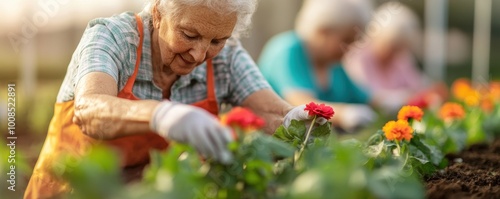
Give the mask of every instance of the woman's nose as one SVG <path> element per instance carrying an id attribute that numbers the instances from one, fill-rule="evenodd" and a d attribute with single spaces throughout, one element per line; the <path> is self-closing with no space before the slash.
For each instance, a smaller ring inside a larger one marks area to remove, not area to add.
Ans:
<path id="1" fill-rule="evenodd" d="M 189 53 L 193 58 L 194 60 L 192 61 L 199 63 L 203 62 L 205 60 L 209 45 L 207 45 L 202 42 L 200 42 L 191 49 L 190 49 Z"/>

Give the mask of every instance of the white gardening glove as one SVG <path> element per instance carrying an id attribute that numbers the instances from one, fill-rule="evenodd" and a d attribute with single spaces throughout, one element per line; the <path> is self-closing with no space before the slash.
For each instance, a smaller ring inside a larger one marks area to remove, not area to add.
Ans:
<path id="1" fill-rule="evenodd" d="M 215 117 L 203 109 L 188 105 L 187 105 L 165 101 L 158 105 L 154 111 L 150 124 L 150 128 L 165 138 L 182 143 L 186 143 L 196 148 L 198 152 L 207 158 L 212 158 L 222 163 L 226 164 L 232 162 L 232 155 L 227 148 L 227 144 L 233 140 L 229 129 L 221 125 Z"/>
<path id="2" fill-rule="evenodd" d="M 383 113 L 387 115 L 392 115 L 398 112 L 400 108 L 408 102 L 410 93 L 406 91 L 382 91 L 376 96 L 375 97 L 378 107 L 382 112 Z"/>
<path id="3" fill-rule="evenodd" d="M 376 115 L 372 109 L 372 108 L 367 105 L 361 105 L 347 104 L 343 107 L 341 108 L 342 112 L 339 112 L 336 116 L 339 120 L 339 126 L 348 132 L 351 132 L 358 128 L 367 126 L 369 124 L 375 121 L 376 117 Z"/>
<path id="4" fill-rule="evenodd" d="M 287 113 L 284 118 L 283 125 L 288 128 L 291 123 L 292 120 L 304 121 L 308 121 L 310 123 L 306 123 L 306 126 L 309 126 L 312 121 L 313 117 L 308 115 L 308 111 L 305 111 L 306 105 L 301 105 L 294 108 Z M 327 122 L 327 120 L 326 119 L 322 117 L 318 117 L 315 122 L 316 123 L 320 125 L 321 125 Z"/>

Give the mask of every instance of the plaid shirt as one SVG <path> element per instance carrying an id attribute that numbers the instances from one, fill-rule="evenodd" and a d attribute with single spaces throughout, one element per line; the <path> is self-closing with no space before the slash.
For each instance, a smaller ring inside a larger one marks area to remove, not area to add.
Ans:
<path id="1" fill-rule="evenodd" d="M 116 80 L 120 91 L 124 87 L 127 81 L 134 71 L 136 56 L 136 51 L 139 41 L 139 36 L 134 13 L 127 12 L 108 18 L 100 18 L 92 20 L 87 27 L 79 44 L 73 55 L 57 98 L 57 102 L 64 102 L 73 100 L 75 87 L 83 76 L 91 72 L 102 72 L 108 74 Z M 251 94 L 262 89 L 271 88 L 263 77 L 252 59 L 238 41 L 233 42 L 229 41 L 217 56 L 213 58 L 214 73 L 217 99 L 220 107 L 221 103 L 228 103 L 237 106 Z M 152 61 L 151 54 L 151 38 L 149 27 L 151 18 L 149 13 L 141 12 L 141 16 L 144 24 L 144 36 L 142 57 L 138 74 L 132 91 L 138 98 L 145 99 L 162 100 L 162 90 L 153 83 Z M 174 83 L 171 89 L 171 101 L 189 104 L 205 99 L 207 95 L 206 76 L 206 62 L 194 69 L 190 74 L 182 76 Z"/>

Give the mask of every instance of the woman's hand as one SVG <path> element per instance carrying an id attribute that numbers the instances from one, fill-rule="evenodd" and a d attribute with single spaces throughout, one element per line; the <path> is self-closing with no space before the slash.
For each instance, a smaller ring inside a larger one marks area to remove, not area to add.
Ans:
<path id="1" fill-rule="evenodd" d="M 339 119 L 339 127 L 348 132 L 352 132 L 358 129 L 366 126 L 374 122 L 377 116 L 371 107 L 367 105 L 357 104 L 347 104 L 341 107 L 342 111 L 335 116 Z"/>
<path id="2" fill-rule="evenodd" d="M 192 106 L 164 101 L 158 105 L 153 114 L 150 124 L 150 128 L 166 138 L 175 141 L 189 144 L 194 147 L 206 158 L 212 158 L 223 163 L 229 163 L 232 159 L 232 155 L 227 148 L 227 144 L 232 141 L 232 137 L 228 128 L 222 126 L 217 119 L 205 110 Z"/>
<path id="3" fill-rule="evenodd" d="M 307 105 L 301 105 L 294 108 L 287 113 L 284 118 L 283 125 L 286 127 L 288 127 L 291 123 L 292 120 L 305 121 L 309 121 L 313 119 L 312 117 L 308 115 L 308 112 L 304 110 L 306 106 Z M 321 125 L 327 122 L 326 118 L 318 117 L 315 122 L 316 123 L 320 125 Z"/>
<path id="4" fill-rule="evenodd" d="M 334 126 L 339 127 L 348 132 L 352 132 L 359 128 L 366 126 L 371 123 L 375 120 L 377 116 L 371 107 L 367 105 L 361 104 L 338 103 L 334 103 L 323 101 L 318 100 L 308 92 L 302 91 L 295 91 L 291 92 L 288 92 L 285 97 L 292 105 L 298 105 L 307 103 L 311 102 L 322 103 L 332 107 L 335 111 L 335 116 L 330 119 Z M 292 114 L 294 118 L 291 119 L 301 118 L 299 120 L 307 116 L 307 114 L 299 108 L 299 106 L 291 110 L 296 110 L 296 113 L 289 112 L 289 114 Z M 284 125 L 286 126 L 286 119 L 285 117 Z M 287 117 L 291 118 L 290 117 L 287 113 Z"/>

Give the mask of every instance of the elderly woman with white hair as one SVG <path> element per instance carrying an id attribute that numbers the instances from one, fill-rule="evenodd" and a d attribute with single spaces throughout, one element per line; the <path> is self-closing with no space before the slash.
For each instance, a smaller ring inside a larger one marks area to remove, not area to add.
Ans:
<path id="1" fill-rule="evenodd" d="M 360 127 L 368 124 L 376 118 L 373 110 L 368 104 L 378 104 L 366 92 L 350 80 L 343 68 L 339 63 L 352 42 L 356 40 L 364 25 L 369 18 L 371 7 L 368 1 L 340 0 L 306 0 L 297 17 L 295 30 L 282 33 L 272 38 L 266 45 L 261 54 L 258 64 L 263 74 L 275 91 L 291 104 L 298 105 L 311 101 L 315 101 L 328 104 L 335 108 L 337 117 L 332 118 L 333 124 L 349 132 L 354 131 Z"/>
<path id="2" fill-rule="evenodd" d="M 404 105 L 409 103 L 415 105 L 426 106 L 440 100 L 446 94 L 445 87 L 438 84 L 429 89 L 424 75 L 420 72 L 416 66 L 416 61 L 413 55 L 419 48 L 420 34 L 419 21 L 417 17 L 409 8 L 398 2 L 389 2 L 380 6 L 377 10 L 368 26 L 371 31 L 364 34 L 362 39 L 354 45 L 350 52 L 345 56 L 344 63 L 347 72 L 353 79 L 357 83 L 366 89 L 376 97 L 384 101 L 389 102 L 385 108 L 395 111 Z"/>
<path id="3" fill-rule="evenodd" d="M 68 154 L 78 158 L 84 155 L 97 143 L 114 146 L 121 153 L 123 173 L 127 181 L 139 178 L 143 168 L 149 161 L 149 149 L 166 149 L 170 141 L 186 143 L 194 146 L 203 157 L 226 163 L 230 162 L 232 157 L 226 146 L 232 138 L 228 129 L 222 126 L 216 118 L 221 103 L 247 107 L 266 120 L 266 132 L 271 133 L 284 121 L 286 125 L 291 120 L 307 120 L 311 119 L 304 110 L 304 105 L 294 108 L 274 93 L 248 54 L 236 39 L 249 25 L 256 6 L 256 0 L 153 0 L 140 14 L 127 12 L 108 18 L 99 18 L 91 21 L 85 31 L 68 67 L 67 73 L 58 95 L 53 116 L 44 145 L 25 193 L 25 198 L 52 198 L 70 191 L 71 187 L 58 176 L 66 169 L 58 162 L 63 155 Z"/>

